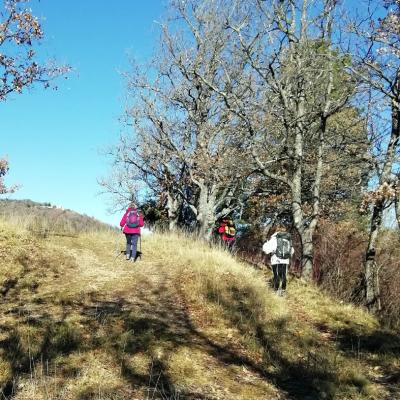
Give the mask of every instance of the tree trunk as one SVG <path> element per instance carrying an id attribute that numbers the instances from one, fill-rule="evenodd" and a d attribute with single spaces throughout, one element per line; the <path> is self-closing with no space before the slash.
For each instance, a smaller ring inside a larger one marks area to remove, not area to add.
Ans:
<path id="1" fill-rule="evenodd" d="M 395 212 L 398 228 L 400 231 L 400 177 L 398 177 L 397 185 L 396 189 L 395 208 Z"/>
<path id="2" fill-rule="evenodd" d="M 376 311 L 380 309 L 379 294 L 378 279 L 376 257 L 376 246 L 378 235 L 381 225 L 384 205 L 384 201 L 380 200 L 374 205 L 371 219 L 371 223 L 368 246 L 366 251 L 365 268 L 365 299 L 367 307 L 372 311 Z"/>
<path id="3" fill-rule="evenodd" d="M 365 301 L 368 308 L 372 311 L 376 311 L 380 309 L 379 289 L 378 280 L 378 269 L 376 261 L 376 245 L 380 228 L 382 224 L 382 218 L 386 199 L 378 199 L 374 204 L 371 218 L 368 247 L 366 251 L 365 264 Z M 400 115 L 400 106 L 398 97 L 392 99 L 392 125 L 391 134 L 386 153 L 383 167 L 379 182 L 380 186 L 391 181 L 392 173 L 395 155 L 398 148 L 400 133 L 400 127 L 399 123 Z M 396 85 L 399 86 L 399 77 Z"/>
<path id="4" fill-rule="evenodd" d="M 313 278 L 313 263 L 314 255 L 313 236 L 319 220 L 320 204 L 320 188 L 323 166 L 322 153 L 323 141 L 320 145 L 321 148 L 319 152 L 319 160 L 316 169 L 316 175 L 314 183 L 313 198 L 313 211 L 309 223 L 305 227 L 304 220 L 304 214 L 302 209 L 298 205 L 300 202 L 300 194 L 297 194 L 292 202 L 292 207 L 294 220 L 294 224 L 300 237 L 302 246 L 301 261 L 301 274 L 304 279 L 311 282 Z"/>
<path id="5" fill-rule="evenodd" d="M 169 226 L 169 230 L 172 231 L 177 229 L 179 216 L 179 211 L 181 207 L 181 203 L 180 199 L 172 194 L 173 193 L 168 192 L 167 197 L 167 207 Z"/>
<path id="6" fill-rule="evenodd" d="M 301 262 L 302 268 L 302 275 L 307 281 L 311 281 L 313 279 L 314 269 L 313 270 L 314 252 L 313 239 L 314 233 L 319 221 L 320 213 L 320 204 L 321 186 L 324 163 L 324 157 L 325 135 L 327 127 L 327 118 L 325 115 L 327 112 L 327 108 L 322 116 L 319 131 L 319 141 L 317 155 L 317 163 L 315 173 L 315 177 L 313 185 L 312 213 L 309 224 L 304 230 L 302 237 L 302 241 L 303 249 Z M 326 108 L 330 105 L 327 101 Z M 330 94 L 330 90 L 328 86 L 328 94 Z"/>
<path id="7" fill-rule="evenodd" d="M 199 232 L 199 236 L 207 241 L 210 241 L 212 236 L 212 231 L 214 227 L 215 223 L 215 216 L 216 194 L 216 187 L 213 185 L 209 185 L 203 182 L 199 182 L 199 187 L 200 191 L 197 209 L 197 219 Z"/>
<path id="8" fill-rule="evenodd" d="M 307 258 L 310 254 L 312 258 L 312 240 L 311 242 L 305 237 L 304 220 L 304 213 L 302 207 L 302 190 L 303 168 L 303 133 L 302 119 L 305 113 L 304 108 L 304 93 L 300 92 L 303 94 L 299 97 L 297 109 L 297 114 L 299 117 L 298 126 L 296 126 L 294 156 L 294 170 L 291 187 L 292 199 L 292 207 L 293 219 L 296 229 L 300 236 L 302 245 L 301 264 L 302 270 L 301 274 L 306 280 L 310 280 L 312 276 L 312 259 Z M 309 251 L 309 255 L 305 256 L 305 251 Z"/>
<path id="9" fill-rule="evenodd" d="M 391 104 L 393 104 L 392 109 L 393 109 L 392 122 L 392 130 L 397 133 L 397 138 L 399 138 L 400 134 L 400 98 L 396 98 L 398 99 Z M 396 185 L 395 209 L 396 218 L 397 220 L 399 230 L 400 228 L 400 175 L 398 175 Z M 399 80 L 400 82 L 400 78 L 398 81 L 397 87 L 398 86 L 400 85 Z"/>
<path id="10" fill-rule="evenodd" d="M 307 229 L 302 232 L 301 237 L 302 247 L 301 264 L 302 272 L 301 274 L 304 279 L 308 281 L 312 281 L 313 275 L 313 244 L 312 240 L 313 236 L 313 232 L 309 229 Z"/>

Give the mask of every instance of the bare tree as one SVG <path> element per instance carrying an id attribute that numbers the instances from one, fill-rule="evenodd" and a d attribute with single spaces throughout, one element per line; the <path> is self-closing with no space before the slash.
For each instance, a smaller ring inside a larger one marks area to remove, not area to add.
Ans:
<path id="1" fill-rule="evenodd" d="M 115 150 L 116 149 L 111 149 L 104 155 L 112 157 L 113 162 L 110 173 L 107 177 L 100 178 L 98 181 L 103 190 L 102 194 L 106 194 L 111 196 L 108 212 L 113 215 L 115 212 L 125 210 L 128 204 L 132 202 L 140 203 L 139 193 L 143 192 L 144 188 L 138 181 L 138 172 L 127 163 L 122 162 Z"/>
<path id="2" fill-rule="evenodd" d="M 242 66 L 243 76 L 240 80 L 248 83 L 246 88 L 238 84 L 229 92 L 208 82 L 224 99 L 231 111 L 242 121 L 251 142 L 252 157 L 258 169 L 266 178 L 284 185 L 290 194 L 291 211 L 293 223 L 301 238 L 302 250 L 301 262 L 303 278 L 312 279 L 313 263 L 313 235 L 321 213 L 321 191 L 326 155 L 328 122 L 331 117 L 345 108 L 353 90 L 345 71 L 345 60 L 334 48 L 333 26 L 335 22 L 337 4 L 336 0 L 316 1 L 263 1 L 256 0 L 245 3 L 236 2 L 235 11 L 227 18 L 226 27 L 236 34 L 233 52 Z"/>
<path id="3" fill-rule="evenodd" d="M 400 174 L 397 174 L 397 180 L 395 190 L 395 196 L 394 201 L 395 213 L 398 227 L 400 230 Z"/>
<path id="4" fill-rule="evenodd" d="M 100 184 L 105 188 L 106 192 L 111 193 L 116 200 L 120 199 L 124 203 L 129 199 L 139 200 L 139 193 L 146 194 L 158 199 L 160 204 L 167 210 L 170 230 L 177 228 L 183 204 L 183 200 L 179 190 L 184 190 L 187 180 L 185 173 L 185 165 L 177 160 L 172 158 L 166 148 L 157 142 L 157 132 L 153 125 L 146 125 L 141 123 L 142 118 L 148 122 L 147 118 L 143 112 L 149 111 L 144 104 L 140 107 L 136 104 L 136 111 L 129 111 L 130 116 L 136 115 L 135 130 L 135 135 L 129 134 L 120 138 L 120 142 L 117 147 L 111 150 L 109 154 L 114 161 L 113 171 L 110 177 L 102 180 Z"/>
<path id="5" fill-rule="evenodd" d="M 168 194 L 168 209 L 174 211 L 182 201 L 192 210 L 201 236 L 208 240 L 217 219 L 235 209 L 236 191 L 243 186 L 242 177 L 248 174 L 246 163 L 240 162 L 246 157 L 246 147 L 239 132 L 241 128 L 232 117 L 225 104 L 204 80 L 214 83 L 224 79 L 220 61 L 224 54 L 227 38 L 221 35 L 221 22 L 212 15 L 214 10 L 197 2 L 186 2 L 172 1 L 172 15 L 162 27 L 161 48 L 152 61 L 149 69 L 134 68 L 129 75 L 129 90 L 133 104 L 128 111 L 134 128 L 135 140 L 134 151 L 123 145 L 127 161 L 134 164 L 146 174 L 150 174 Z"/>
<path id="6" fill-rule="evenodd" d="M 372 311 L 380 308 L 378 276 L 378 269 L 376 261 L 376 248 L 379 232 L 382 225 L 383 213 L 389 202 L 396 198 L 396 159 L 399 149 L 400 128 L 399 124 L 400 114 L 400 69 L 399 65 L 400 49 L 400 4 L 398 0 L 368 2 L 367 6 L 358 11 L 366 10 L 367 11 L 351 24 L 351 30 L 355 37 L 356 43 L 353 49 L 354 66 L 352 71 L 366 90 L 370 97 L 376 99 L 374 104 L 380 104 L 379 117 L 387 113 L 391 116 L 388 130 L 387 126 L 371 118 L 369 127 L 374 128 L 370 132 L 373 149 L 374 176 L 376 183 L 376 189 L 366 194 L 365 204 L 371 204 L 371 212 L 369 240 L 366 252 L 365 268 L 366 304 Z M 385 17 L 380 17 L 385 11 Z"/>

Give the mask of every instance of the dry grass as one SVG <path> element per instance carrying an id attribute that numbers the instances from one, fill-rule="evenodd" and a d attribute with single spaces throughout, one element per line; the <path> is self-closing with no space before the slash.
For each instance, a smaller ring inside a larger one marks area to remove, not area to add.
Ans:
<path id="1" fill-rule="evenodd" d="M 103 231 L 108 232 L 114 228 L 93 218 L 88 216 L 79 214 L 73 211 L 51 206 L 50 203 L 38 203 L 27 200 L 0 200 L 0 217 L 2 221 L 6 221 L 11 225 L 13 225 L 18 232 L 27 232 L 37 237 L 60 236 L 76 236 L 84 232 L 99 232 Z"/>
<path id="2" fill-rule="evenodd" d="M 256 270 L 226 253 L 183 235 L 155 235 L 143 237 L 143 259 L 135 264 L 117 257 L 124 246 L 123 236 L 112 232 L 90 232 L 71 237 L 34 238 L 28 231 L 0 221 L 0 282 L 3 300 L 0 306 L 0 386 L 6 398 L 21 399 L 231 399 L 395 399 L 399 394 L 399 341 L 394 332 L 381 330 L 376 320 L 361 309 L 338 303 L 315 288 L 296 280 L 289 281 L 289 296 L 283 300 L 268 289 L 268 272 Z"/>

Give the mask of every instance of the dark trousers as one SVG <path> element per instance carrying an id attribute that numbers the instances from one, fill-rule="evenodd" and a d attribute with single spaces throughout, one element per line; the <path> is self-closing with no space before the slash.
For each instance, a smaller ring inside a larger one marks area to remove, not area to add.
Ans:
<path id="1" fill-rule="evenodd" d="M 281 287 L 282 290 L 286 290 L 286 277 L 288 265 L 286 264 L 276 264 L 272 266 L 274 278 L 273 281 L 275 290 L 279 290 L 280 282 L 282 282 Z"/>
<path id="2" fill-rule="evenodd" d="M 230 252 L 232 253 L 234 250 L 235 241 L 233 240 L 223 240 L 223 244 L 226 249 Z"/>
<path id="3" fill-rule="evenodd" d="M 126 256 L 127 256 L 134 259 L 136 258 L 137 250 L 137 245 L 139 237 L 139 234 L 125 234 L 126 238 Z"/>

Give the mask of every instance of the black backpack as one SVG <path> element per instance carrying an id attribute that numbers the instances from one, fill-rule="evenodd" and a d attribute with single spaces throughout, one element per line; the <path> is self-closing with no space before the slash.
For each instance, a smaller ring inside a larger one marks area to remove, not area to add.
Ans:
<path id="1" fill-rule="evenodd" d="M 292 245 L 291 240 L 291 236 L 289 233 L 285 232 L 278 232 L 276 236 L 277 244 L 275 253 L 278 258 L 283 259 L 289 259 L 291 256 L 291 251 Z"/>

